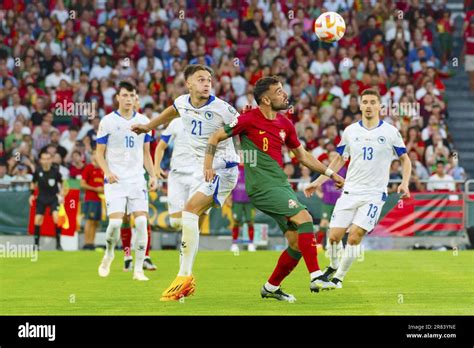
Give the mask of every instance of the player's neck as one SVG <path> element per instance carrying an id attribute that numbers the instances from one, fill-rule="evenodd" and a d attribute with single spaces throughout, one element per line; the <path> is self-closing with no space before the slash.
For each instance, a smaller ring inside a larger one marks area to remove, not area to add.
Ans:
<path id="1" fill-rule="evenodd" d="M 122 116 L 124 118 L 128 120 L 131 119 L 134 113 L 134 110 L 132 109 L 127 109 L 129 110 L 119 108 L 118 111 L 121 117 Z"/>
<path id="2" fill-rule="evenodd" d="M 377 127 L 379 125 L 380 121 L 379 117 L 375 117 L 370 119 L 364 118 L 362 118 L 362 123 L 365 128 L 370 129 Z"/>
<path id="3" fill-rule="evenodd" d="M 261 112 L 266 119 L 272 120 L 276 119 L 277 113 L 277 111 L 275 111 L 270 108 L 268 108 L 264 106 L 259 106 L 259 108 Z"/>
<path id="4" fill-rule="evenodd" d="M 43 171 L 49 171 L 51 168 L 51 166 L 42 166 Z"/>
<path id="5" fill-rule="evenodd" d="M 191 103 L 193 107 L 198 108 L 202 107 L 203 105 L 207 103 L 209 99 L 202 99 L 195 97 L 192 94 L 191 97 Z"/>

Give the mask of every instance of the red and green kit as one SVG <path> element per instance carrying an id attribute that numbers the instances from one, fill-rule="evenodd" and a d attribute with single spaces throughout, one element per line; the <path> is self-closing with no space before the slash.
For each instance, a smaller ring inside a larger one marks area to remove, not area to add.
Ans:
<path id="1" fill-rule="evenodd" d="M 285 144 L 290 150 L 300 146 L 296 131 L 290 120 L 279 114 L 272 120 L 265 118 L 260 109 L 256 108 L 242 114 L 231 124 L 223 127 L 228 136 L 240 135 L 241 145 L 245 158 L 249 158 L 248 153 L 252 152 L 256 154 L 256 161 L 244 161 L 246 190 L 253 205 L 258 209 L 275 219 L 283 232 L 290 230 L 296 230 L 296 226 L 287 219 L 300 211 L 306 209 L 305 205 L 301 204 L 289 183 L 286 175 L 283 170 L 282 148 Z"/>

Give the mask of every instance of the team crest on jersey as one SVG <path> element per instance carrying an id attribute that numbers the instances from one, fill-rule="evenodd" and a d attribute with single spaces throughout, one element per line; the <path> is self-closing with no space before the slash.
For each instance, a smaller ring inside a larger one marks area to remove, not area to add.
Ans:
<path id="1" fill-rule="evenodd" d="M 281 130 L 280 130 L 279 134 L 283 142 L 284 142 L 286 137 L 286 133 L 283 129 Z"/>
<path id="2" fill-rule="evenodd" d="M 288 207 L 291 209 L 295 208 L 299 205 L 298 204 L 295 200 L 291 199 L 289 199 L 288 203 Z"/>
<path id="3" fill-rule="evenodd" d="M 384 144 L 386 142 L 386 138 L 383 136 L 379 136 L 377 140 L 379 142 L 377 143 Z"/>
<path id="4" fill-rule="evenodd" d="M 211 120 L 213 117 L 213 113 L 210 111 L 206 111 L 205 113 L 205 117 L 207 120 Z"/>
<path id="5" fill-rule="evenodd" d="M 56 181 L 54 180 L 56 179 L 48 179 L 48 182 L 49 186 L 53 187 L 54 186 Z"/>

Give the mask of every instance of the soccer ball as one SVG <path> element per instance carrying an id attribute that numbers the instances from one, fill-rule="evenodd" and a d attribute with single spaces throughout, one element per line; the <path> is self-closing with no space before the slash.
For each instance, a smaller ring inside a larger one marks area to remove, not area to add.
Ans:
<path id="1" fill-rule="evenodd" d="M 343 36 L 345 32 L 346 27 L 344 19 L 338 13 L 334 12 L 325 12 L 319 16 L 315 23 L 314 29 L 316 34 L 320 40 L 329 43 L 334 42 L 340 40 Z"/>

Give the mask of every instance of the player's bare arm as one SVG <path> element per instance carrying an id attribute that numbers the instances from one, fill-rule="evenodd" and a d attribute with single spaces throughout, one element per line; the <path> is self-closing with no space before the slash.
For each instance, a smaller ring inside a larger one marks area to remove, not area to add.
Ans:
<path id="1" fill-rule="evenodd" d="M 151 119 L 149 123 L 145 124 L 135 124 L 131 126 L 131 130 L 137 134 L 146 133 L 156 128 L 160 125 L 167 124 L 175 118 L 179 116 L 178 112 L 174 106 L 168 106 L 158 117 Z"/>
<path id="2" fill-rule="evenodd" d="M 168 145 L 165 141 L 161 140 L 160 140 L 155 150 L 155 159 L 154 164 L 156 176 L 159 178 L 157 179 L 162 179 L 166 178 L 166 173 L 162 170 L 161 165 L 162 160 L 164 155 L 164 153 Z"/>
<path id="3" fill-rule="evenodd" d="M 410 197 L 409 186 L 409 182 L 412 170 L 412 166 L 411 161 L 408 155 L 406 153 L 399 157 L 402 165 L 402 183 L 398 186 L 397 193 L 401 194 L 400 198 L 408 198 Z"/>
<path id="4" fill-rule="evenodd" d="M 221 128 L 215 132 L 209 137 L 208 142 L 206 149 L 204 164 L 204 177 L 207 182 L 211 182 L 214 178 L 215 172 L 212 167 L 213 163 L 214 156 L 217 148 L 217 144 L 222 141 L 229 137 L 224 130 L 224 128 Z"/>
<path id="5" fill-rule="evenodd" d="M 344 179 L 338 175 L 338 173 L 327 167 L 318 160 L 313 157 L 308 151 L 307 152 L 301 144 L 300 146 L 296 148 L 291 150 L 298 160 L 301 163 L 307 167 L 312 170 L 320 173 L 334 180 L 336 184 L 336 187 L 341 188 L 344 184 Z"/>
<path id="6" fill-rule="evenodd" d="M 97 162 L 99 166 L 103 171 L 108 183 L 112 184 L 118 182 L 118 178 L 115 174 L 111 172 L 105 159 L 106 144 L 101 144 L 97 143 L 96 148 L 96 150 Z"/>
<path id="7" fill-rule="evenodd" d="M 321 175 L 307 186 L 304 191 L 305 196 L 308 197 L 312 196 L 321 186 L 325 182 L 330 179 L 330 177 L 323 175 Z M 328 168 L 335 172 L 333 173 L 338 173 L 340 169 L 344 166 L 345 162 L 341 155 L 337 154 L 333 161 L 329 164 Z"/>
<path id="8" fill-rule="evenodd" d="M 144 166 L 149 175 L 149 190 L 151 191 L 155 191 L 157 187 L 157 180 L 153 163 L 150 151 L 150 143 L 148 142 L 144 144 Z"/>

